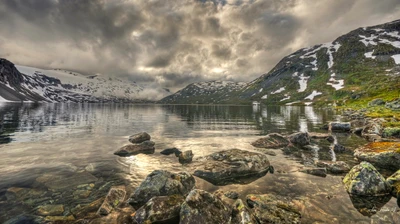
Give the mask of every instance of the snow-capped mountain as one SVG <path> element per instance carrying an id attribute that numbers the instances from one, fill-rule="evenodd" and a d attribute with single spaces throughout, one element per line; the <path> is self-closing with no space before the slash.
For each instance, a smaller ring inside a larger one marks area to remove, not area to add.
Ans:
<path id="1" fill-rule="evenodd" d="M 157 100 L 154 97 L 163 97 L 169 94 L 167 90 L 160 88 L 161 89 L 148 88 L 144 85 L 129 81 L 116 78 L 99 75 L 87 76 L 74 72 L 59 69 L 53 70 L 49 70 L 17 65 L 15 65 L 4 59 L 0 59 L 0 83 L 1 87 L 0 94 L 0 100 L 17 101 L 36 101 L 59 102 L 106 102 L 110 101 L 117 102 L 145 102 Z"/>
<path id="2" fill-rule="evenodd" d="M 332 42 L 301 49 L 294 53 L 283 58 L 270 72 L 247 84 L 240 92 L 239 100 L 251 100 L 264 101 L 269 103 L 302 104 L 308 105 L 317 102 L 325 102 L 342 101 L 366 98 L 372 98 L 384 92 L 387 97 L 391 97 L 391 92 L 397 92 L 400 86 L 400 19 L 386 24 L 369 27 L 360 28 L 338 38 Z"/>
<path id="3" fill-rule="evenodd" d="M 179 91 L 172 95 L 166 97 L 159 102 L 161 103 L 169 103 L 174 104 L 178 103 L 183 104 L 220 103 L 224 103 L 229 102 L 233 93 L 241 89 L 245 86 L 245 83 L 226 81 L 211 81 L 205 82 L 194 83 L 187 86 L 183 89 Z"/>
<path id="4" fill-rule="evenodd" d="M 210 97 L 206 91 L 202 91 L 193 84 L 170 96 L 165 98 L 160 102 L 167 103 L 243 103 L 247 104 L 252 101 L 259 101 L 271 104 L 302 104 L 308 105 L 317 103 L 322 104 L 337 102 L 337 103 L 355 100 L 369 100 L 375 97 L 385 98 L 392 101 L 394 97 L 399 97 L 400 81 L 400 20 L 388 23 L 370 27 L 359 28 L 344 35 L 331 42 L 301 49 L 283 58 L 272 70 L 246 85 L 238 85 L 236 90 L 221 94 L 217 97 Z"/>

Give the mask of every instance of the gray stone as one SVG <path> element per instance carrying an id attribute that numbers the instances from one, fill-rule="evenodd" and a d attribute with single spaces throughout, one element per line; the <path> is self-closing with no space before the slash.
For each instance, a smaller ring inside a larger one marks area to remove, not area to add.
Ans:
<path id="1" fill-rule="evenodd" d="M 326 177 L 327 175 L 327 169 L 325 168 L 303 168 L 305 169 L 301 169 L 300 172 L 301 172 L 312 175 L 322 177 Z"/>
<path id="2" fill-rule="evenodd" d="M 332 147 L 334 152 L 337 153 L 341 153 L 346 152 L 346 148 L 343 146 L 339 144 L 333 144 L 333 145 Z"/>
<path id="3" fill-rule="evenodd" d="M 270 164 L 266 155 L 237 149 L 232 149 L 214 153 L 199 159 L 199 160 L 205 162 L 195 170 L 194 175 L 210 182 L 216 185 L 225 185 L 233 183 L 248 183 L 253 181 L 257 178 L 264 175 L 269 171 Z"/>
<path id="4" fill-rule="evenodd" d="M 153 223 L 179 223 L 179 216 L 181 205 L 185 199 L 182 195 L 170 195 L 168 196 L 157 196 L 152 198 L 144 205 L 137 210 L 133 218 L 134 222 L 138 224 Z"/>
<path id="5" fill-rule="evenodd" d="M 192 162 L 193 156 L 194 156 L 192 152 L 192 150 L 188 150 L 186 151 L 185 151 L 179 154 L 179 163 L 184 164 L 186 164 Z"/>
<path id="6" fill-rule="evenodd" d="M 230 191 L 232 190 L 225 192 L 224 195 L 229 198 L 232 199 L 238 199 L 239 197 L 239 193 L 235 192 L 237 191 Z"/>
<path id="7" fill-rule="evenodd" d="M 261 195 L 251 194 L 246 196 L 246 201 L 251 210 L 259 223 L 291 223 L 295 224 L 300 223 L 301 214 L 298 209 L 294 207 L 292 203 L 284 199 L 274 195 L 270 194 L 263 194 Z"/>
<path id="8" fill-rule="evenodd" d="M 129 202 L 135 209 L 139 208 L 143 205 L 154 196 L 166 196 L 170 195 L 179 194 L 184 196 L 188 193 L 194 188 L 195 184 L 195 180 L 193 176 L 186 172 L 172 173 L 168 171 L 162 170 L 155 170 L 146 177 L 146 178 L 134 192 L 130 199 L 129 198 Z"/>
<path id="9" fill-rule="evenodd" d="M 261 148 L 269 148 L 271 149 L 282 148 L 288 145 L 289 143 L 289 141 L 283 136 L 277 133 L 270 133 L 272 134 L 268 134 L 266 137 L 262 138 L 259 139 L 252 143 L 251 143 L 254 147 Z"/>
<path id="10" fill-rule="evenodd" d="M 104 200 L 103 204 L 102 204 L 97 212 L 97 214 L 102 215 L 107 215 L 111 213 L 111 210 L 112 212 L 114 208 L 118 207 L 119 204 L 124 201 L 126 194 L 125 186 L 112 186 Z"/>
<path id="11" fill-rule="evenodd" d="M 390 185 L 386 181 L 382 175 L 378 172 L 374 166 L 367 162 L 361 162 L 360 164 L 353 167 L 343 180 L 346 189 L 349 194 L 361 196 L 377 196 L 386 195 L 390 193 Z"/>
<path id="12" fill-rule="evenodd" d="M 393 101 L 389 102 L 386 103 L 385 107 L 393 110 L 400 110 L 400 98 L 397 99 Z"/>
<path id="13" fill-rule="evenodd" d="M 180 215 L 180 224 L 204 223 L 211 223 L 226 224 L 231 223 L 231 219 L 232 209 L 228 206 L 221 200 L 217 197 L 205 191 L 197 189 L 194 189 L 189 193 L 184 202 L 181 206 Z"/>
<path id="14" fill-rule="evenodd" d="M 380 98 L 376 98 L 378 99 L 374 99 L 369 102 L 368 101 L 368 106 L 371 107 L 376 106 L 385 105 L 386 102 L 382 99 Z"/>
<path id="15" fill-rule="evenodd" d="M 168 148 L 161 151 L 160 154 L 167 155 L 174 154 L 178 157 L 181 152 L 179 149 L 174 147 L 175 148 Z"/>
<path id="16" fill-rule="evenodd" d="M 302 147 L 310 144 L 310 138 L 307 132 L 297 132 L 299 133 L 295 133 L 288 136 L 289 141 L 293 144 L 297 146 Z"/>
<path id="17" fill-rule="evenodd" d="M 148 133 L 144 132 L 143 132 L 136 134 L 129 137 L 129 142 L 134 143 L 141 143 L 145 141 L 149 141 L 151 138 L 151 137 Z"/>
<path id="18" fill-rule="evenodd" d="M 316 162 L 316 166 L 318 167 L 322 167 L 327 169 L 327 171 L 333 174 L 339 174 L 346 173 L 350 171 L 350 168 L 348 164 L 342 161 L 321 161 L 321 160 Z"/>
<path id="19" fill-rule="evenodd" d="M 155 151 L 155 146 L 154 148 L 155 143 L 152 141 L 144 141 L 144 142 L 137 144 L 132 144 L 126 145 L 121 148 L 115 152 L 114 153 L 115 155 L 122 156 L 128 156 L 140 154 L 153 154 Z"/>
<path id="20" fill-rule="evenodd" d="M 349 122 L 330 122 L 329 125 L 329 130 L 333 132 L 349 132 L 351 129 L 351 123 Z"/>

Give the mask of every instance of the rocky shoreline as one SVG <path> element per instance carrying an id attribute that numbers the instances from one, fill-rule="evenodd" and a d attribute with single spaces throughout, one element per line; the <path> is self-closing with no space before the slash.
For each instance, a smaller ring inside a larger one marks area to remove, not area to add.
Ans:
<path id="1" fill-rule="evenodd" d="M 36 206 L 34 215 L 20 216 L 6 222 L 7 224 L 28 222 L 33 223 L 191 223 L 301 223 L 302 209 L 305 205 L 299 200 L 272 194 L 252 194 L 242 195 L 232 190 L 225 192 L 219 190 L 213 193 L 196 188 L 196 176 L 216 186 L 223 186 L 233 184 L 248 184 L 263 176 L 274 174 L 274 165 L 267 156 L 276 156 L 275 150 L 280 150 L 287 155 L 292 155 L 312 153 L 323 147 L 328 147 L 333 159 L 342 154 L 352 154 L 358 165 L 351 164 L 335 159 L 328 160 L 320 159 L 316 160 L 312 159 L 304 162 L 305 167 L 297 171 L 323 178 L 329 175 L 344 175 L 343 185 L 357 210 L 363 215 L 370 216 L 374 214 L 395 196 L 400 207 L 400 140 L 397 135 L 391 135 L 387 133 L 397 133 L 383 127 L 381 119 L 369 119 L 357 111 L 347 111 L 344 115 L 348 122 L 331 122 L 323 127 L 327 133 L 316 133 L 298 132 L 286 136 L 276 133 L 269 134 L 251 143 L 259 153 L 236 149 L 224 150 L 194 159 L 192 150 L 182 151 L 176 148 L 167 148 L 159 153 L 163 155 L 174 154 L 179 162 L 191 171 L 175 173 L 165 170 L 153 170 L 135 190 L 125 185 L 112 185 L 102 186 L 103 189 L 109 189 L 107 195 L 67 212 L 62 204 L 51 204 Z M 61 190 L 78 186 L 72 196 L 79 198 L 86 198 L 99 180 L 88 172 L 81 172 L 66 179 L 54 180 L 46 179 L 45 175 L 38 179 L 49 189 Z M 142 132 L 129 137 L 129 144 L 118 150 L 113 154 L 124 157 L 141 154 L 155 154 L 155 144 L 148 133 Z M 32 205 L 38 204 L 44 193 L 39 190 L 10 187 L 6 193 L 7 200 L 33 200 Z M 371 142 L 354 149 L 349 149 L 339 144 L 336 135 L 354 133 Z M 392 175 L 385 179 L 375 167 L 391 171 Z"/>

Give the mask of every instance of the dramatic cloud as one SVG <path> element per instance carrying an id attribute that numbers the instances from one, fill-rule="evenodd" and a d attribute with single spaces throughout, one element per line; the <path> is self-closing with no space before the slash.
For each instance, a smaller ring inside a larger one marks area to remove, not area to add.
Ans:
<path id="1" fill-rule="evenodd" d="M 341 35 L 359 27 L 373 25 L 400 19 L 400 0 L 207 0 L 65 0 L 1 0 L 0 5 L 0 56 L 19 64 L 48 68 L 63 68 L 90 74 L 98 73 L 126 77 L 133 80 L 160 85 L 175 90 L 193 82 L 219 79 L 241 81 L 250 81 L 267 72 L 284 56 L 300 48 L 330 41 Z"/>

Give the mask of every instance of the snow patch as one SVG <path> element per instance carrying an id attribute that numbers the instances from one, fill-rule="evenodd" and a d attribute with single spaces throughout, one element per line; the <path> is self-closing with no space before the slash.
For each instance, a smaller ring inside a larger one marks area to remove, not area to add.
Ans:
<path id="1" fill-rule="evenodd" d="M 315 97 L 322 94 L 321 92 L 317 92 L 315 89 L 309 96 L 305 97 L 305 99 L 313 100 L 314 98 Z"/>
<path id="2" fill-rule="evenodd" d="M 267 99 L 268 95 L 265 95 L 260 98 L 262 99 Z"/>
<path id="3" fill-rule="evenodd" d="M 374 51 L 370 52 L 368 52 L 363 55 L 367 58 L 371 58 L 374 59 L 377 57 L 372 55 Z"/>
<path id="4" fill-rule="evenodd" d="M 313 102 L 305 102 L 304 104 L 307 106 L 311 105 Z"/>
<path id="5" fill-rule="evenodd" d="M 259 91 L 260 94 L 263 90 L 263 89 L 262 87 Z"/>
<path id="6" fill-rule="evenodd" d="M 285 89 L 285 87 L 281 87 L 281 88 L 273 92 L 271 92 L 271 94 L 275 94 L 283 92 Z"/>
<path id="7" fill-rule="evenodd" d="M 360 41 L 366 46 L 371 45 L 369 44 L 373 45 L 377 45 L 378 44 L 374 41 L 372 40 L 377 38 L 377 36 L 376 35 L 372 35 L 369 37 L 367 37 L 363 35 L 359 35 L 359 37 L 363 38 Z"/>
<path id="8" fill-rule="evenodd" d="M 291 98 L 290 96 L 286 96 L 286 97 L 280 100 L 280 102 L 287 100 Z"/>
<path id="9" fill-rule="evenodd" d="M 299 103 L 301 101 L 295 101 L 293 102 L 287 103 L 284 105 L 292 105 L 296 103 Z"/>
<path id="10" fill-rule="evenodd" d="M 300 78 L 298 82 L 299 82 L 300 88 L 298 91 L 299 92 L 304 92 L 306 90 L 307 86 L 307 82 L 309 78 L 309 77 L 304 76 L 304 74 L 302 74 L 298 77 Z"/>
<path id="11" fill-rule="evenodd" d="M 336 80 L 334 77 L 337 75 L 334 73 L 332 73 L 328 83 L 326 84 L 332 86 L 334 88 L 336 89 L 334 90 L 338 90 L 344 88 L 344 80 Z"/>
<path id="12" fill-rule="evenodd" d="M 0 98 L 0 102 L 13 102 L 5 99 L 4 99 L 1 95 Z"/>
<path id="13" fill-rule="evenodd" d="M 400 64 L 400 54 L 396 54 L 398 55 L 392 55 L 391 57 L 394 59 L 396 64 Z"/>

